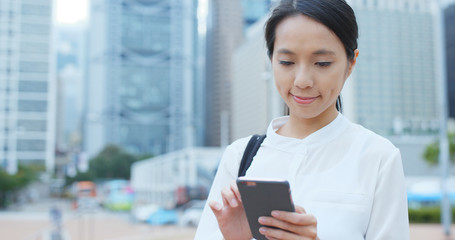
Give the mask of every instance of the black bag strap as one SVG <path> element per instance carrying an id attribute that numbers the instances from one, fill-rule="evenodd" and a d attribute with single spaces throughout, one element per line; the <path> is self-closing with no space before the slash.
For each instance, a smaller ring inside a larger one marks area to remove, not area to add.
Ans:
<path id="1" fill-rule="evenodd" d="M 238 177 L 240 177 L 245 175 L 247 170 L 250 166 L 253 160 L 253 158 L 256 154 L 259 148 L 263 141 L 266 137 L 266 135 L 253 135 L 250 139 L 246 148 L 243 155 L 239 168 Z"/>

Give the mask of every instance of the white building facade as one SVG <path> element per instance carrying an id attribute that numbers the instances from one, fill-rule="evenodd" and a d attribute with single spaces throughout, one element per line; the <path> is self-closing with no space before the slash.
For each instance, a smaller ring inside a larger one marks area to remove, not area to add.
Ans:
<path id="1" fill-rule="evenodd" d="M 52 53 L 52 47 L 54 38 L 52 32 L 53 0 L 18 0 L 12 1 L 0 0 L 0 132 L 0 164 L 10 173 L 16 173 L 18 164 L 35 164 L 44 166 L 48 172 L 53 171 L 54 163 L 55 129 L 55 65 Z"/>
<path id="2" fill-rule="evenodd" d="M 135 205 L 138 206 L 148 204 L 155 204 L 168 207 L 174 207 L 177 203 L 176 191 L 180 187 L 192 187 L 203 186 L 207 191 L 209 190 L 224 149 L 216 148 L 209 148 L 191 148 L 169 153 L 134 163 L 131 169 L 131 185 L 135 193 Z"/>

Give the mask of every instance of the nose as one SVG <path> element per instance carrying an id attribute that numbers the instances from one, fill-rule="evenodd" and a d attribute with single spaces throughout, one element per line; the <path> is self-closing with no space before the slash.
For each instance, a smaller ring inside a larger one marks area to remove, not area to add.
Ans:
<path id="1" fill-rule="evenodd" d="M 308 67 L 302 66 L 298 68 L 295 74 L 294 85 L 294 86 L 302 89 L 306 88 L 310 88 L 313 87 L 313 81 L 311 71 Z"/>

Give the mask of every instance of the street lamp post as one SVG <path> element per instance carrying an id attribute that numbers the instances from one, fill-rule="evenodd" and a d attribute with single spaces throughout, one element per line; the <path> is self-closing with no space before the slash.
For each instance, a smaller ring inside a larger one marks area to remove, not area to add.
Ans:
<path id="1" fill-rule="evenodd" d="M 441 203 L 441 221 L 444 227 L 444 232 L 446 236 L 450 236 L 451 216 L 451 209 L 450 200 L 448 196 L 448 179 L 450 170 L 449 155 L 449 148 L 447 130 L 448 109 L 447 106 L 447 87 L 446 56 L 444 18 L 444 1 L 438 0 L 435 31 L 436 47 L 436 62 L 437 70 L 436 68 L 438 87 L 438 102 L 440 114 L 440 120 L 439 143 L 440 150 L 439 159 L 441 175 L 441 189 L 443 193 Z"/>

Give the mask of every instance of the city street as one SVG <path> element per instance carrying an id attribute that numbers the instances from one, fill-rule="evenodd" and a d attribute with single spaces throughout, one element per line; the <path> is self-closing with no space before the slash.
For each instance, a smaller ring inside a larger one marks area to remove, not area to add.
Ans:
<path id="1" fill-rule="evenodd" d="M 153 226 L 143 223 L 135 222 L 128 213 L 118 213 L 106 211 L 100 208 L 89 210 L 79 211 L 71 209 L 70 202 L 62 200 L 46 200 L 38 202 L 14 207 L 6 211 L 0 211 L 0 227 L 1 239 L 8 240 L 52 240 L 51 233 L 55 226 L 53 225 L 51 220 L 50 209 L 54 206 L 62 211 L 62 240 L 189 240 L 194 238 L 196 228 L 187 228 L 169 225 L 167 226 Z M 455 237 L 449 238 L 444 237 L 442 226 L 437 224 L 412 224 L 410 230 L 412 240 L 455 240 Z M 454 236 L 455 230 L 455 224 L 452 227 L 452 236 Z"/>
<path id="2" fill-rule="evenodd" d="M 196 228 L 186 228 L 174 226 L 152 226 L 144 223 L 140 223 L 133 221 L 128 213 L 117 213 L 106 211 L 101 209 L 78 211 L 71 209 L 69 201 L 57 201 L 47 200 L 38 203 L 30 204 L 5 211 L 0 211 L 0 227 L 1 239 L 8 240 L 52 240 L 51 233 L 54 228 L 51 219 L 50 210 L 53 205 L 62 211 L 62 240 L 168 240 L 189 240 L 194 238 Z"/>

